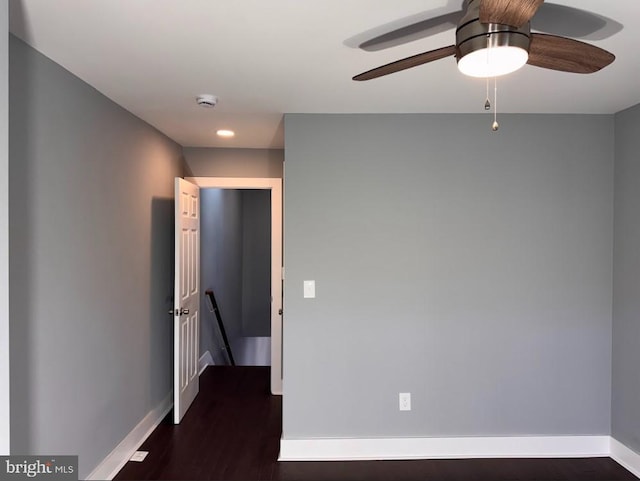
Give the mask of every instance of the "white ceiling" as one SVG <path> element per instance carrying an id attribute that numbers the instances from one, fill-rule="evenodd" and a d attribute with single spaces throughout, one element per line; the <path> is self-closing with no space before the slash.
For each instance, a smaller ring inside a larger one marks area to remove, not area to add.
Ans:
<path id="1" fill-rule="evenodd" d="M 372 81 L 359 83 L 351 80 L 352 75 L 397 59 L 455 43 L 453 29 L 377 52 L 367 52 L 356 47 L 363 41 L 395 28 L 460 9 L 463 0 L 10 0 L 12 32 L 119 104 L 185 146 L 269 148 L 283 147 L 282 120 L 283 113 L 441 113 L 482 112 L 485 98 L 485 81 L 465 77 L 458 72 L 453 57 Z M 559 73 L 529 66 L 499 81 L 499 109 L 504 112 L 535 113 L 614 113 L 640 102 L 640 27 L 631 21 L 640 18 L 640 0 L 553 0 L 555 4 L 575 7 L 610 18 L 624 26 L 617 34 L 591 42 L 614 53 L 618 59 L 603 71 L 590 75 Z M 213 93 L 221 98 L 216 109 L 203 109 L 194 102 L 199 93 Z M 238 135 L 232 140 L 217 139 L 215 130 L 222 127 L 234 129 Z"/>

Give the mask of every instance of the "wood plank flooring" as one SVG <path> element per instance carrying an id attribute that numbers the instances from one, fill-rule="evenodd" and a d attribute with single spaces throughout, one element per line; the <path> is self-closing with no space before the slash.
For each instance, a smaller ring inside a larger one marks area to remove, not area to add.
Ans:
<path id="1" fill-rule="evenodd" d="M 119 480 L 235 480 L 348 481 L 352 480 L 445 481 L 471 480 L 494 481 L 539 481 L 543 480 L 602 481 L 632 480 L 637 478 L 609 458 L 565 459 L 497 459 L 333 462 L 277 462 L 282 420 L 281 398 L 269 395 L 269 367 L 219 367 L 209 367 L 200 378 L 200 393 L 180 425 L 172 425 L 171 412 L 139 449 L 150 452 L 143 463 L 129 462 L 114 479 Z"/>

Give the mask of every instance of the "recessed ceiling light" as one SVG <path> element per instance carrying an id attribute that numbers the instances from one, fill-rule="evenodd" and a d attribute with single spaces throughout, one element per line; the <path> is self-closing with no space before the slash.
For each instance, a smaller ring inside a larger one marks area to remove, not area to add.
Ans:
<path id="1" fill-rule="evenodd" d="M 223 129 L 219 129 L 221 130 L 217 130 L 216 134 L 220 137 L 229 138 L 231 138 L 235 136 L 235 132 L 231 130 Z"/>

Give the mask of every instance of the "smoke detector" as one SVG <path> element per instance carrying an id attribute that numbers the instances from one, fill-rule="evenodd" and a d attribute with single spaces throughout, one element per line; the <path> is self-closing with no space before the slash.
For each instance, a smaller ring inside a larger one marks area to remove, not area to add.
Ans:
<path id="1" fill-rule="evenodd" d="M 218 102 L 218 97 L 214 95 L 208 94 L 200 94 L 196 99 L 196 101 L 199 106 L 207 108 L 211 108 L 215 107 Z"/>

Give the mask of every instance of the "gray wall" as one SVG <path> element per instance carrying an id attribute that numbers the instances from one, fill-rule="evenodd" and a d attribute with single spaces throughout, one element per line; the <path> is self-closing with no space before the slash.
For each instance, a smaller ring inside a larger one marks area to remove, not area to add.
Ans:
<path id="1" fill-rule="evenodd" d="M 0 2 L 0 9 L 0 455 L 5 455 L 9 453 L 10 434 L 9 429 L 9 403 L 10 397 L 9 390 L 10 386 L 9 373 L 9 274 L 9 205 L 8 182 L 9 163 L 8 146 L 8 81 L 9 69 L 8 46 L 8 2 Z"/>
<path id="2" fill-rule="evenodd" d="M 242 320 L 242 330 L 244 336 L 253 336 L 266 337 L 270 336 L 271 312 L 271 194 L 270 190 L 258 190 L 251 189 L 242 191 L 243 229 Z"/>
<path id="3" fill-rule="evenodd" d="M 13 36 L 10 41 L 10 179 L 12 189 L 10 202 L 11 360 L 11 440 L 13 453 L 79 454 L 81 478 L 86 476 L 146 415 L 171 393 L 172 385 L 172 322 L 166 311 L 172 306 L 173 276 L 173 178 L 184 173 L 179 146 Z"/>
<path id="4" fill-rule="evenodd" d="M 213 148 L 184 148 L 184 154 L 188 167 L 188 176 L 219 177 L 262 178 L 283 178 L 284 150 L 262 149 L 235 149 Z"/>
<path id="5" fill-rule="evenodd" d="M 610 433 L 614 126 L 613 116 L 502 115 L 500 133 L 492 134 L 488 115 L 297 115 L 286 115 L 285 279 L 283 433 L 285 438 L 331 437 L 523 435 L 606 435 Z M 412 392 L 412 412 L 398 411 L 398 392 Z M 302 282 L 316 279 L 317 299 L 302 298 Z"/>
<path id="6" fill-rule="evenodd" d="M 209 288 L 213 290 L 230 342 L 242 336 L 242 248 L 243 244 L 242 197 L 239 190 L 213 189 L 201 189 L 201 280 L 202 292 Z M 205 298 L 201 303 L 202 320 L 201 327 L 201 354 L 208 350 L 212 354 L 215 364 L 226 364 L 228 361 L 222 349 L 224 345 L 221 338 L 215 317 L 210 311 Z"/>
<path id="7" fill-rule="evenodd" d="M 636 452 L 640 452 L 640 378 L 637 373 L 640 366 L 640 158 L 640 105 L 616 115 L 615 211 L 614 285 L 613 324 L 613 371 L 612 394 L 612 436 Z"/>

